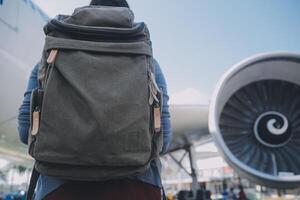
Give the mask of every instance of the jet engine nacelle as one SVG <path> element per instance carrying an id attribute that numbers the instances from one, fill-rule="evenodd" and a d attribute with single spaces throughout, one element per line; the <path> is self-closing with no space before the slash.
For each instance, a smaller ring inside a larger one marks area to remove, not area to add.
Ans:
<path id="1" fill-rule="evenodd" d="M 222 78 L 218 84 L 213 95 L 209 110 L 209 129 L 218 147 L 220 152 L 228 163 L 241 175 L 259 184 L 265 185 L 278 188 L 292 188 L 300 186 L 300 55 L 288 53 L 270 53 L 252 57 L 238 64 L 229 70 Z"/>

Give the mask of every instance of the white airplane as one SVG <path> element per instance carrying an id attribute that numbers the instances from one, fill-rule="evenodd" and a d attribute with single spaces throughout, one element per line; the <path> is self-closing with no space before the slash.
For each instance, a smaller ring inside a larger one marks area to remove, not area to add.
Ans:
<path id="1" fill-rule="evenodd" d="M 191 174 L 193 181 L 193 189 L 197 190 L 197 178 L 193 145 L 213 138 L 221 154 L 225 159 L 241 176 L 249 179 L 258 184 L 279 188 L 294 188 L 300 186 L 300 117 L 300 56 L 292 53 L 268 53 L 249 58 L 232 67 L 220 80 L 212 97 L 210 105 L 205 106 L 175 105 L 170 106 L 172 119 L 171 119 L 174 138 L 169 153 L 179 150 L 187 151 L 191 164 Z M 16 119 L 29 74 L 32 68 L 40 58 L 43 45 L 43 26 L 48 19 L 47 15 L 30 0 L 0 0 L 0 92 L 1 96 L 0 127 L 0 151 L 2 155 L 9 156 L 15 162 L 22 162 L 30 166 L 31 160 L 26 152 L 26 147 L 19 142 Z M 181 166 L 180 159 L 176 161 Z"/>

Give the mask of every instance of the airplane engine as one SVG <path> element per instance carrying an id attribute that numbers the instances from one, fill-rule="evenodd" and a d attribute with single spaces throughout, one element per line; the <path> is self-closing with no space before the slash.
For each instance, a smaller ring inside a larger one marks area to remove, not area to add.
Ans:
<path id="1" fill-rule="evenodd" d="M 209 129 L 212 134 L 220 152 L 228 163 L 241 175 L 258 184 L 279 188 L 292 188 L 300 186 L 300 55 L 285 53 L 270 53 L 252 57 L 236 65 L 227 72 L 218 83 L 213 95 L 209 110 Z"/>

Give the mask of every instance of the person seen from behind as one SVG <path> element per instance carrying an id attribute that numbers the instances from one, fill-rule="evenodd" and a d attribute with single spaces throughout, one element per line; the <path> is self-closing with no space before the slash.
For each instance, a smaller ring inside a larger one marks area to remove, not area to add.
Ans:
<path id="1" fill-rule="evenodd" d="M 38 179 L 34 200 L 82 200 L 90 199 L 97 200 L 149 200 L 160 200 L 162 194 L 161 190 L 162 186 L 160 175 L 161 166 L 159 161 L 153 160 L 146 172 L 140 175 L 128 177 L 120 179 L 99 182 L 77 181 L 73 181 L 52 176 L 40 175 Z M 38 87 L 38 77 L 39 65 L 36 65 L 33 69 L 29 79 L 23 102 L 19 110 L 18 124 L 18 128 L 21 141 L 26 144 L 28 143 L 28 139 L 30 124 L 30 110 L 31 92 Z M 168 101 L 167 84 L 161 69 L 157 61 L 154 60 L 154 69 L 155 79 L 159 88 L 161 88 L 163 93 L 163 102 L 161 120 L 163 136 L 163 147 L 161 153 L 162 154 L 167 151 L 171 141 L 172 134 L 170 126 L 170 118 Z M 92 0 L 90 4 L 92 6 L 96 6 L 129 7 L 129 6 L 126 0 Z"/>
<path id="2" fill-rule="evenodd" d="M 239 185 L 239 189 L 240 189 L 238 196 L 239 194 L 239 198 L 237 199 L 242 200 L 247 200 L 247 197 L 245 193 L 242 185 Z"/>

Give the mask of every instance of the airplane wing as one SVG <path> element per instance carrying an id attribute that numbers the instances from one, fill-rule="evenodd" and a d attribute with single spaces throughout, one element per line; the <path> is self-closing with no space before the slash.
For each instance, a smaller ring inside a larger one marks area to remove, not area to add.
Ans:
<path id="1" fill-rule="evenodd" d="M 169 152 L 172 152 L 180 149 L 184 149 L 197 142 L 201 140 L 205 140 L 206 139 L 211 138 L 208 128 L 208 105 L 171 105 L 170 108 L 171 120 L 171 124 L 173 132 L 173 140 L 170 147 Z"/>

